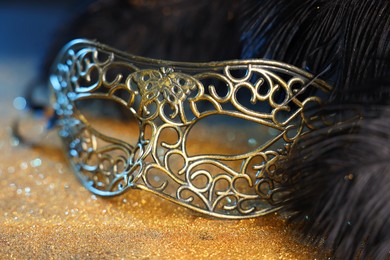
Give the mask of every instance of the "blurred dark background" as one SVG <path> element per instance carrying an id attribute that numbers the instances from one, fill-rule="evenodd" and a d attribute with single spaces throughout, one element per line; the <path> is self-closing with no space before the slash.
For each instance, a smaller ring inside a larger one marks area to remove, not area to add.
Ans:
<path id="1" fill-rule="evenodd" d="M 46 0 L 30 1 L 26 0 L 22 1 L 8 0 L 10 1 L 0 1 L 0 88 L 1 92 L 0 97 L 0 102 L 10 104 L 16 96 L 24 95 L 27 87 L 32 84 L 39 74 L 46 52 L 50 45 L 57 29 L 69 20 L 70 16 L 85 5 L 88 1 L 77 1 L 73 0 L 59 1 L 50 1 Z"/>
<path id="2" fill-rule="evenodd" d="M 2 102 L 12 100 L 17 96 L 26 96 L 30 103 L 46 103 L 49 97 L 46 82 L 48 75 L 48 68 L 61 47 L 67 42 L 75 38 L 83 38 L 96 39 L 101 42 L 131 53 L 148 57 L 173 60 L 192 61 L 205 61 L 234 59 L 240 57 L 239 31 L 237 25 L 237 10 L 238 6 L 236 1 L 180 0 L 101 0 L 97 1 L 89 0 L 68 0 L 64 1 L 0 1 L 0 86 L 2 94 L 0 98 Z M 42 97 L 46 102 L 37 101 L 35 96 Z M 28 93 L 28 89 L 35 90 Z"/>

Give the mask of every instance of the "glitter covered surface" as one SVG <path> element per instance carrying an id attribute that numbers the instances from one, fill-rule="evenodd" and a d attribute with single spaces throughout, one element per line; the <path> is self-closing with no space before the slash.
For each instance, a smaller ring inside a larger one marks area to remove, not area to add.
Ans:
<path id="1" fill-rule="evenodd" d="M 320 258 L 318 250 L 301 243 L 297 237 L 281 217 L 274 215 L 253 219 L 239 220 L 222 220 L 205 217 L 144 191 L 131 190 L 123 195 L 112 198 L 102 198 L 91 194 L 81 185 L 68 167 L 56 133 L 51 133 L 44 140 L 44 146 L 36 148 L 13 146 L 8 132 L 10 123 L 17 115 L 6 102 L 2 102 L 0 107 L 3 112 L 0 118 L 0 145 L 2 154 L 0 158 L 0 258 L 51 258 L 136 258 L 196 258 L 233 259 L 242 258 L 271 259 L 309 259 Z M 101 126 L 115 132 L 123 131 L 123 125 L 110 122 Z"/>

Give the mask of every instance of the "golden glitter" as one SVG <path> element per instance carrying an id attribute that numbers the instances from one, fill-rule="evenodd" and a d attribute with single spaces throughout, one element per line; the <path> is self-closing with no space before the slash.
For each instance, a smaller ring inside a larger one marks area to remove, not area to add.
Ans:
<path id="1" fill-rule="evenodd" d="M 121 196 L 110 198 L 96 197 L 83 188 L 66 164 L 66 159 L 62 153 L 61 146 L 56 134 L 51 134 L 47 137 L 43 147 L 33 149 L 26 147 L 12 145 L 7 129 L 16 114 L 11 112 L 3 112 L 0 118 L 0 139 L 2 143 L 0 165 L 0 210 L 0 259 L 14 258 L 18 259 L 35 258 L 85 259 L 156 258 L 189 259 L 195 258 L 210 259 L 309 259 L 322 258 L 318 250 L 302 243 L 287 226 L 284 220 L 276 215 L 243 220 L 222 220 L 205 217 L 141 190 L 132 190 Z M 123 123 L 108 122 L 102 126 L 111 131 L 123 131 Z M 0 104 L 1 111 L 7 108 Z M 202 149 L 205 143 L 195 149 Z"/>

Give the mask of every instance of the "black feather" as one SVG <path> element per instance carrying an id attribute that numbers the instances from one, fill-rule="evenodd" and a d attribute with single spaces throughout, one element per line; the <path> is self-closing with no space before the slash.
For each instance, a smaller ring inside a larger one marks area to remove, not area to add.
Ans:
<path id="1" fill-rule="evenodd" d="M 326 246 L 333 250 L 336 257 L 342 259 L 351 259 L 358 256 L 362 258 L 369 256 L 375 259 L 384 259 L 390 252 L 390 195 L 389 189 L 390 185 L 390 107 L 376 107 L 373 111 L 365 112 L 365 117 L 313 132 L 302 138 L 291 154 L 282 164 L 280 169 L 290 176 L 291 182 L 283 187 L 293 192 L 288 194 L 282 204 L 285 210 L 291 214 L 291 221 L 299 223 L 304 235 L 309 237 L 311 242 L 321 245 L 324 239 Z M 356 106 L 352 106 L 354 111 L 358 111 Z"/>
<path id="2" fill-rule="evenodd" d="M 390 83 L 389 65 L 390 55 L 390 2 L 383 0 L 366 1 L 362 0 L 265 0 L 261 1 L 246 1 L 248 18 L 243 29 L 243 57 L 264 57 L 282 61 L 307 69 L 324 79 L 335 88 L 326 106 L 314 113 L 333 122 L 331 126 L 326 125 L 302 137 L 292 150 L 289 156 L 279 164 L 279 171 L 289 176 L 290 181 L 280 188 L 287 191 L 280 206 L 289 213 L 291 222 L 298 223 L 304 236 L 317 245 L 323 244 L 331 249 L 335 257 L 340 259 L 363 258 L 383 259 L 390 256 L 390 191 Z M 329 65 L 331 69 L 324 72 Z"/>
<path id="3" fill-rule="evenodd" d="M 390 18 L 390 5 L 388 0 L 374 0 L 370 1 L 360 0 L 250 0 L 245 2 L 244 23 L 242 37 L 243 45 L 242 58 L 267 58 L 284 62 L 306 69 L 315 74 L 321 74 L 329 65 L 332 69 L 321 77 L 335 87 L 336 93 L 341 93 L 337 96 L 343 96 L 343 90 L 352 89 L 366 80 L 374 78 L 384 74 L 383 57 L 387 56 L 390 50 L 389 38 Z"/>

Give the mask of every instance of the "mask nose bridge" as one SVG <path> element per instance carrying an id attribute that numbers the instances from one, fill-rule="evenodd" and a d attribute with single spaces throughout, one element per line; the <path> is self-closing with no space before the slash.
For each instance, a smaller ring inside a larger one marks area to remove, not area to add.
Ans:
<path id="1" fill-rule="evenodd" d="M 164 111 L 164 106 L 176 106 L 177 110 L 174 117 L 180 118 L 181 122 L 173 128 L 178 132 L 178 141 L 177 145 L 181 147 L 185 143 L 183 135 L 186 135 L 187 131 L 198 120 L 188 120 L 182 117 L 184 112 L 178 108 L 179 104 L 189 98 L 188 94 L 192 90 L 187 86 L 182 86 L 177 82 L 181 78 L 181 74 L 174 74 L 172 68 L 161 67 L 157 69 L 140 70 L 132 73 L 126 83 L 131 91 L 138 96 L 139 102 L 133 102 L 128 106 L 131 112 L 137 121 L 139 129 L 139 134 L 137 143 L 134 149 L 134 158 L 133 163 L 140 166 L 139 170 L 134 176 L 134 172 L 129 172 L 133 177 L 132 185 L 137 186 L 138 181 L 144 174 L 145 169 L 149 163 L 158 163 L 158 150 L 159 144 L 157 143 L 163 134 L 161 133 L 170 123 Z M 151 105 L 156 107 L 151 109 Z M 169 167 L 165 164 L 164 168 Z M 196 83 L 191 81 L 190 83 Z"/>
<path id="2" fill-rule="evenodd" d="M 155 144 L 156 134 L 165 123 L 159 121 L 160 114 L 158 110 L 160 102 L 159 97 L 163 96 L 163 88 L 166 87 L 166 81 L 149 82 L 150 79 L 161 78 L 162 76 L 158 70 L 140 70 L 132 73 L 129 77 L 126 82 L 129 91 L 132 91 L 131 95 L 134 95 L 134 99 L 130 100 L 127 106 L 137 122 L 138 130 L 138 136 L 137 143 L 134 145 L 132 169 L 130 169 L 129 174 L 132 178 L 132 183 L 135 187 L 138 181 L 142 176 L 148 163 L 149 156 L 154 160 L 153 153 Z M 156 107 L 154 112 L 151 112 L 147 106 L 155 102 Z M 147 128 L 149 127 L 151 133 L 147 137 Z M 145 81 L 145 75 L 149 78 Z M 130 86 L 136 86 L 135 90 Z M 136 101 L 138 96 L 138 102 Z"/>

